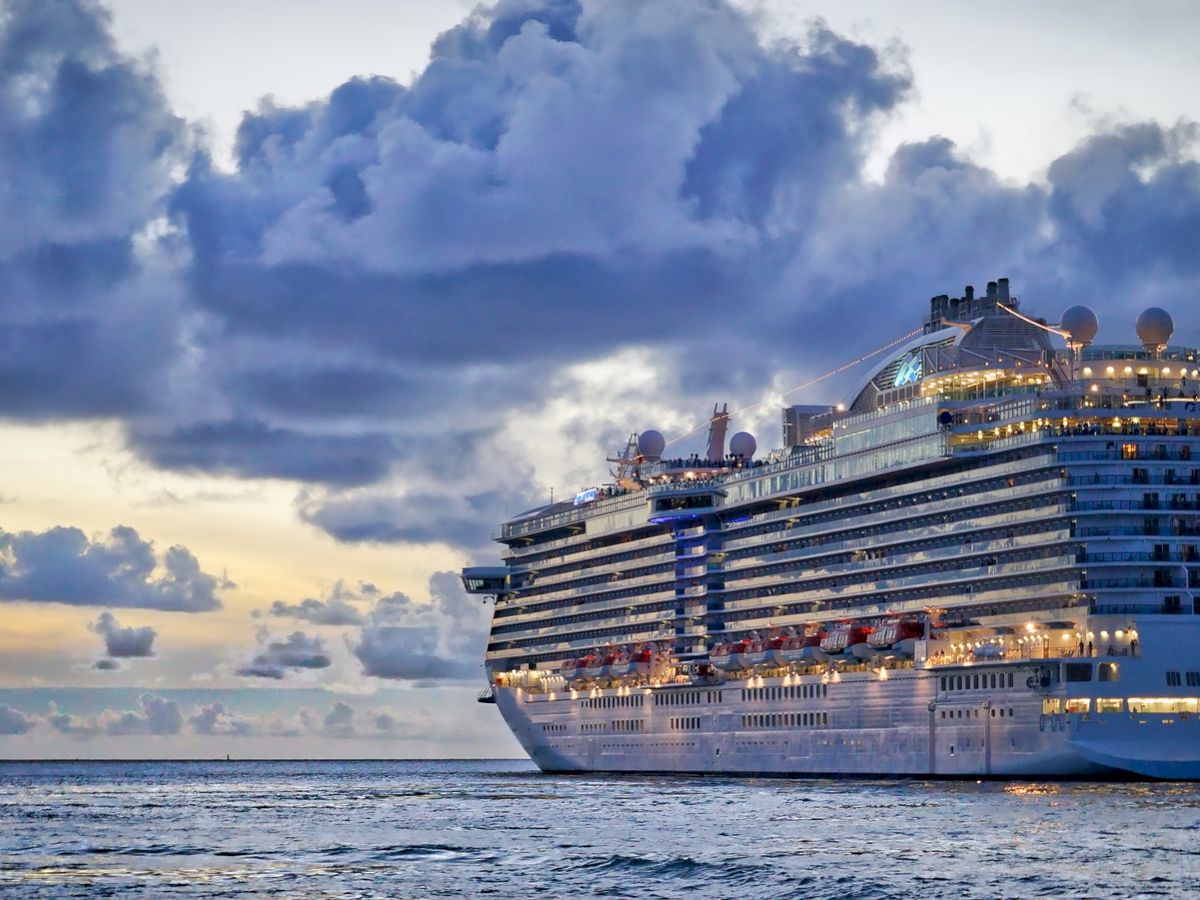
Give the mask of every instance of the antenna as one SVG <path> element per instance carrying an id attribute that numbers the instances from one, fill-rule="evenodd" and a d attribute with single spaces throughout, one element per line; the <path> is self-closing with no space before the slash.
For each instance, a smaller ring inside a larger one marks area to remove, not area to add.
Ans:
<path id="1" fill-rule="evenodd" d="M 625 488 L 637 487 L 637 466 L 643 461 L 638 448 L 638 435 L 635 431 L 629 436 L 625 447 L 619 456 L 606 458 L 608 462 L 615 464 L 615 468 L 610 468 L 610 473 L 619 485 Z"/>

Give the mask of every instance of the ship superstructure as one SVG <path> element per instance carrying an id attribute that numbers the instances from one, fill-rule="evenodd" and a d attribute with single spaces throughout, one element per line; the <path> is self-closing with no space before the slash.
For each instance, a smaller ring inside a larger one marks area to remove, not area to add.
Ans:
<path id="1" fill-rule="evenodd" d="M 545 770 L 849 774 L 1200 777 L 1200 611 L 1192 593 L 1200 581 L 1200 428 L 1197 351 L 1168 345 L 1174 324 L 1162 309 L 1148 309 L 1136 319 L 1137 344 L 1098 346 L 1095 313 L 1073 306 L 1054 324 L 1026 315 L 1002 278 L 981 295 L 935 296 L 920 333 L 890 350 L 844 403 L 783 409 L 784 448 L 756 460 L 756 441 L 743 431 L 724 441 L 730 413 L 714 408 L 705 455 L 674 457 L 657 431 L 642 431 L 613 461 L 615 482 L 516 516 L 501 525 L 504 565 L 464 569 L 467 590 L 496 597 L 486 659 L 492 699 L 534 761 Z"/>

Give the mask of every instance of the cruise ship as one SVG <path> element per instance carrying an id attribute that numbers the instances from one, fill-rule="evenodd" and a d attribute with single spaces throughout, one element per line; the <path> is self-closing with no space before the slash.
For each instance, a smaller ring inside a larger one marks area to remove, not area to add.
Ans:
<path id="1" fill-rule="evenodd" d="M 532 760 L 544 771 L 981 778 L 1200 778 L 1200 533 L 1200 363 L 1195 350 L 1170 345 L 1172 316 L 1156 307 L 1109 328 L 1129 342 L 1101 346 L 1096 313 L 1075 305 L 1053 322 L 1026 312 L 1001 278 L 980 293 L 933 296 L 924 325 L 861 364 L 873 367 L 841 404 L 785 407 L 782 448 L 759 457 L 756 439 L 742 431 L 725 440 L 732 414 L 714 407 L 704 455 L 673 456 L 661 432 L 645 429 L 611 459 L 613 482 L 514 516 L 499 527 L 502 565 L 464 568 L 466 590 L 495 598 L 482 701 L 494 704 Z"/>

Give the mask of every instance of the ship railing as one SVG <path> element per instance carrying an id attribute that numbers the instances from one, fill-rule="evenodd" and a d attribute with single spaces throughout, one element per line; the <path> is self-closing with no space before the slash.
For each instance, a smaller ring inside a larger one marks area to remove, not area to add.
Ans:
<path id="1" fill-rule="evenodd" d="M 554 557 L 531 564 L 522 564 L 515 570 L 532 569 L 538 572 L 535 585 L 542 586 L 611 572 L 614 566 L 629 564 L 629 569 L 670 562 L 674 555 L 674 547 L 665 534 L 657 537 L 620 545 L 622 553 L 614 553 L 613 547 L 603 547 L 568 556 Z M 637 551 L 652 548 L 654 544 L 659 544 L 658 552 L 639 556 L 632 555 Z M 594 562 L 606 556 L 623 556 L 623 559 Z M 545 571 L 563 566 L 564 571 Z"/>
<path id="2" fill-rule="evenodd" d="M 1032 490 L 1030 484 L 999 488 L 903 508 L 908 515 L 915 518 L 924 515 L 942 515 L 965 512 L 974 512 L 991 504 L 1013 499 L 1031 500 L 1043 497 L 1047 499 L 1047 505 L 1056 502 L 1065 508 L 1065 499 L 1055 500 L 1056 496 L 1064 494 L 1064 486 L 1050 480 Z M 866 508 L 849 512 L 845 517 L 828 521 L 820 521 L 796 527 L 778 529 L 778 540 L 818 537 L 827 533 L 849 531 L 878 521 L 880 512 Z M 774 532 L 763 534 L 748 535 L 726 539 L 722 548 L 727 552 L 769 543 Z M 806 508 L 802 514 L 795 510 L 789 518 L 806 518 L 812 513 Z M 1009 514 L 1011 519 L 1022 521 L 1022 515 Z M 858 501 L 865 507 L 867 503 Z"/>
<path id="3" fill-rule="evenodd" d="M 627 611 L 631 612 L 646 606 L 659 604 L 677 598 L 673 587 L 665 590 L 633 597 L 615 597 L 600 601 L 592 601 L 567 598 L 540 609 L 518 610 L 495 621 L 497 628 L 510 625 L 523 625 L 527 623 L 532 627 L 543 621 L 567 615 L 600 613 L 610 611 L 615 615 Z"/>

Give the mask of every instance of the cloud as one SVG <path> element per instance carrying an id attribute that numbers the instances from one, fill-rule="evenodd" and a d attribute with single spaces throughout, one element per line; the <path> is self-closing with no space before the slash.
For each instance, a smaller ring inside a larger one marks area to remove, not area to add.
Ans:
<path id="1" fill-rule="evenodd" d="M 134 709 L 105 707 L 88 715 L 64 714 L 53 700 L 44 715 L 30 714 L 6 704 L 0 704 L 0 737 L 24 735 L 42 727 L 80 741 L 107 738 L 197 736 L 203 737 L 260 738 L 328 738 L 341 740 L 358 739 L 387 739 L 397 736 L 401 719 L 391 712 L 375 708 L 361 710 L 344 701 L 337 700 L 323 713 L 304 706 L 293 714 L 277 712 L 245 712 L 234 709 L 222 700 L 194 704 L 186 714 L 175 699 L 142 693 Z M 365 716 L 365 727 L 358 726 Z"/>
<path id="2" fill-rule="evenodd" d="M 139 457 L 163 469 L 299 483 L 299 516 L 342 542 L 442 543 L 480 556 L 493 523 L 562 485 L 562 448 L 642 427 L 639 417 L 681 418 L 717 393 L 760 396 L 766 385 L 798 383 L 913 328 L 926 296 L 1005 273 L 1035 311 L 1051 316 L 1076 301 L 1097 306 L 1115 342 L 1128 337 L 1107 324 L 1141 303 L 1186 308 L 1194 293 L 1200 208 L 1196 124 L 1104 123 L 1028 185 L 1006 181 L 937 134 L 895 149 L 880 180 L 865 178 L 862 161 L 878 151 L 880 130 L 915 93 L 903 54 L 846 38 L 818 21 L 801 34 L 766 40 L 757 18 L 724 2 L 508 0 L 477 10 L 434 42 L 428 65 L 408 83 L 355 77 L 314 101 L 289 107 L 265 99 L 241 121 L 232 172 L 214 167 L 205 144 L 168 108 L 155 72 L 115 50 L 108 13 L 93 2 L 14 0 L 0 25 L 0 172 L 13 187 L 0 201 L 0 415 L 33 420 L 114 416 Z M 360 644 L 373 672 L 394 671 L 387 648 L 447 662 L 441 632 L 417 620 L 368 627 Z M 572 411 L 557 403 L 585 365 L 599 367 L 624 393 L 593 388 Z M 160 608 L 216 603 L 213 589 L 195 599 L 89 603 Z M 570 478 L 594 479 L 597 467 L 568 464 Z M 650 378 L 629 363 L 640 353 L 654 360 Z"/>
<path id="3" fill-rule="evenodd" d="M 259 629 L 257 636 L 260 650 L 250 663 L 237 669 L 236 674 L 243 677 L 266 678 L 278 680 L 283 679 L 289 670 L 310 670 L 328 668 L 332 661 L 325 651 L 323 639 L 319 637 L 311 637 L 297 630 L 282 640 L 272 639 L 267 629 Z"/>
<path id="4" fill-rule="evenodd" d="M 98 671 L 117 671 L 121 669 L 121 665 L 117 660 L 109 658 L 102 658 L 95 661 L 92 666 L 92 669 Z"/>
<path id="5" fill-rule="evenodd" d="M 465 496 L 430 493 L 395 495 L 384 491 L 368 490 L 315 497 L 300 505 L 300 514 L 304 520 L 319 527 L 341 542 L 404 543 L 425 543 L 444 542 L 473 549 L 487 546 L 497 521 L 533 504 L 530 494 L 504 490 L 490 490 Z"/>
<path id="6" fill-rule="evenodd" d="M 196 558 L 184 546 L 174 545 L 161 555 L 132 528 L 117 525 L 105 539 L 97 536 L 90 539 L 78 528 L 58 526 L 41 533 L 0 531 L 0 601 L 51 602 L 82 606 L 102 606 L 188 612 L 204 612 L 222 607 L 216 591 L 233 587 L 226 579 L 203 572 Z"/>
<path id="7" fill-rule="evenodd" d="M 6 704 L 0 704 L 0 735 L 18 735 L 28 733 L 36 724 L 35 720 L 16 709 Z"/>
<path id="8" fill-rule="evenodd" d="M 275 601 L 269 609 L 269 614 L 273 616 L 294 618 L 317 625 L 336 626 L 355 626 L 362 625 L 364 621 L 363 613 L 352 603 L 359 598 L 345 588 L 342 582 L 338 582 L 333 588 L 328 598 L 324 600 L 306 598 L 297 603 L 289 604 L 279 600 Z"/>
<path id="9" fill-rule="evenodd" d="M 235 736 L 249 736 L 261 733 L 261 726 L 251 718 L 231 713 L 221 701 L 199 705 L 187 720 L 194 734 L 207 736 L 222 735 Z"/>
<path id="10" fill-rule="evenodd" d="M 81 717 L 59 712 L 53 703 L 45 719 L 48 725 L 60 733 L 85 737 L 100 735 L 115 736 L 144 735 L 165 736 L 181 734 L 184 728 L 184 717 L 177 701 L 144 692 L 139 698 L 140 710 L 120 710 L 106 709 L 96 715 Z"/>
<path id="11" fill-rule="evenodd" d="M 151 626 L 135 627 L 122 627 L 111 612 L 104 611 L 95 622 L 88 625 L 89 630 L 103 637 L 107 656 L 113 658 L 149 657 L 154 655 L 153 645 L 158 633 Z M 114 668 L 100 666 L 98 662 L 96 668 Z"/>
<path id="12" fill-rule="evenodd" d="M 337 701 L 323 719 L 322 726 L 322 733 L 330 737 L 348 738 L 356 736 L 354 721 L 355 717 L 355 709 L 343 701 Z"/>
<path id="13" fill-rule="evenodd" d="M 166 196 L 188 144 L 185 124 L 169 110 L 155 74 L 116 50 L 108 12 L 90 0 L 11 0 L 0 19 L 0 168 L 6 189 L 0 193 L 0 280 L 6 285 L 0 301 L 0 414 L 31 419 L 125 415 L 149 408 L 155 401 L 155 387 L 176 356 L 180 320 L 175 278 L 139 246 L 148 228 L 164 216 Z"/>
<path id="14" fill-rule="evenodd" d="M 361 664 L 365 675 L 382 679 L 420 681 L 463 680 L 478 677 L 486 627 L 486 617 L 466 593 L 454 573 L 438 572 L 431 577 L 429 585 L 431 602 L 419 604 L 400 592 L 382 596 L 376 601 L 368 623 L 350 648 Z"/>
<path id="15" fill-rule="evenodd" d="M 131 435 L 133 447 L 161 468 L 254 478 L 273 478 L 321 482 L 334 485 L 355 485 L 379 480 L 386 474 L 390 462 L 398 453 L 387 435 L 376 433 L 349 435 L 307 433 L 268 425 L 255 419 L 223 422 L 208 422 L 179 427 L 165 433 L 134 430 Z"/>

